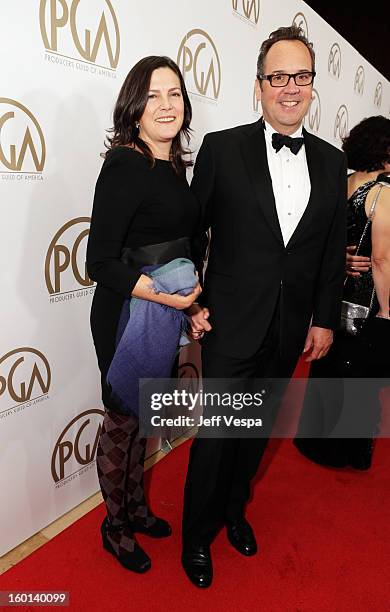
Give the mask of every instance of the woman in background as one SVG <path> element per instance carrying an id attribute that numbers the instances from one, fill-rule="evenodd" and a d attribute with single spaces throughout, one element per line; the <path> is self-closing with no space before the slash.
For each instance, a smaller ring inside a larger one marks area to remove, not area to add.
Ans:
<path id="1" fill-rule="evenodd" d="M 390 335 L 389 305 L 390 293 L 390 187 L 388 174 L 390 170 L 390 120 L 382 116 L 374 116 L 363 120 L 351 130 L 349 136 L 344 139 L 343 148 L 347 156 L 348 167 L 356 171 L 348 177 L 348 230 L 347 279 L 345 284 L 343 300 L 369 307 L 374 296 L 370 316 L 356 336 L 348 334 L 344 329 L 336 332 L 334 342 L 327 356 L 311 366 L 310 379 L 334 379 L 324 383 L 314 380 L 309 380 L 297 436 L 294 442 L 300 452 L 316 463 L 333 467 L 351 467 L 362 470 L 369 469 L 372 461 L 373 437 L 327 438 L 337 423 L 342 409 L 343 388 L 336 378 L 380 379 L 390 377 L 390 361 L 389 357 Z M 347 411 L 345 415 L 351 427 L 359 420 L 364 426 L 364 431 L 375 434 L 380 418 L 379 387 L 367 380 L 366 390 L 363 384 L 356 392 L 362 394 L 354 406 L 355 413 Z M 373 205 L 375 205 L 371 222 L 362 241 L 358 256 L 354 254 L 361 238 Z"/>
<path id="2" fill-rule="evenodd" d="M 88 274 L 97 284 L 91 311 L 91 327 L 101 375 L 103 403 L 106 411 L 97 453 L 98 476 L 107 512 L 101 528 L 104 547 L 126 568 L 138 572 L 146 572 L 151 566 L 150 558 L 137 543 L 135 533 L 141 532 L 154 537 L 170 536 L 171 528 L 166 521 L 153 515 L 145 500 L 143 478 L 146 439 L 139 436 L 137 405 L 133 412 L 125 413 L 106 378 L 124 326 L 123 317 L 129 319 L 129 304 L 132 296 L 181 311 L 189 307 L 200 293 L 199 283 L 188 296 L 154 291 L 150 276 L 141 272 L 144 266 L 165 264 L 176 258 L 191 258 L 189 243 L 198 222 L 199 208 L 186 180 L 186 167 L 191 163 L 184 160 L 183 136 L 188 142 L 191 117 L 191 105 L 179 67 L 168 57 L 150 56 L 139 61 L 124 80 L 114 111 L 114 122 L 107 152 L 96 186 L 87 254 Z M 142 355 L 142 337 L 138 351 Z"/>

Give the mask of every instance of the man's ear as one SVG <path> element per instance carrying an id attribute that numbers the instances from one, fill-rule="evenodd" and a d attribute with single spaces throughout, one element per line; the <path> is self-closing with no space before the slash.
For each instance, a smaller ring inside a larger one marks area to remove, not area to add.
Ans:
<path id="1" fill-rule="evenodd" d="M 256 98 L 260 103 L 261 99 L 261 84 L 258 78 L 256 78 L 255 83 L 255 92 Z"/>

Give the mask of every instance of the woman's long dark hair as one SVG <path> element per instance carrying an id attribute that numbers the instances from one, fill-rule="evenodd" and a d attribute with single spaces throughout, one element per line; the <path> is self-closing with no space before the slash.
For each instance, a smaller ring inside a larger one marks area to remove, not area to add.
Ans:
<path id="1" fill-rule="evenodd" d="M 177 173 L 181 175 L 185 173 L 185 169 L 194 163 L 190 160 L 185 160 L 184 156 L 190 152 L 183 147 L 182 140 L 183 135 L 188 145 L 190 138 L 190 124 L 192 117 L 192 108 L 181 72 L 176 63 L 167 56 L 149 56 L 142 59 L 131 69 L 122 86 L 116 103 L 113 115 L 113 127 L 108 131 L 113 135 L 107 137 L 106 148 L 113 149 L 122 145 L 132 145 L 141 151 L 150 162 L 151 166 L 156 162 L 150 148 L 139 136 L 139 130 L 136 124 L 143 115 L 148 99 L 151 78 L 153 71 L 159 68 L 170 68 L 179 78 L 184 104 L 184 115 L 183 124 L 180 130 L 173 140 L 170 153 L 172 165 Z"/>

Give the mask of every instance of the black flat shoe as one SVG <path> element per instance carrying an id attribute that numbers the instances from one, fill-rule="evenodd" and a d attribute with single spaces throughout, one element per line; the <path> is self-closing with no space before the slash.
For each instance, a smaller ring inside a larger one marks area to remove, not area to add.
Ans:
<path id="1" fill-rule="evenodd" d="M 200 588 L 207 588 L 212 584 L 213 574 L 212 562 L 210 550 L 210 547 L 206 545 L 198 545 L 184 548 L 182 555 L 182 564 L 187 576 L 194 585 Z"/>
<path id="2" fill-rule="evenodd" d="M 136 541 L 134 549 L 131 553 L 126 551 L 120 554 L 117 554 L 108 538 L 108 532 L 111 531 L 113 532 L 118 530 L 118 529 L 111 527 L 108 522 L 107 518 L 105 518 L 101 526 L 101 530 L 103 545 L 104 549 L 114 555 L 122 566 L 129 570 L 139 573 L 144 573 L 151 568 L 151 561 L 149 557 L 138 544 Z"/>
<path id="3" fill-rule="evenodd" d="M 172 533 L 171 527 L 168 522 L 161 518 L 155 517 L 156 519 L 155 523 L 147 528 L 141 521 L 136 521 L 130 522 L 130 526 L 134 533 L 142 533 L 154 538 L 162 538 L 170 536 Z"/>
<path id="4" fill-rule="evenodd" d="M 246 556 L 254 556 L 257 552 L 257 544 L 251 525 L 243 518 L 237 521 L 227 524 L 227 533 L 228 539 L 231 544 L 237 551 Z"/>

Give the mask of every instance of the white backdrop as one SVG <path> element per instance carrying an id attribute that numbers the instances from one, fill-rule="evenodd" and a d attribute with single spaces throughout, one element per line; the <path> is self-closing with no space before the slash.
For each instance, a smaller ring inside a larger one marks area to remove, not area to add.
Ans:
<path id="1" fill-rule="evenodd" d="M 0 360 L 0 489 L 2 493 L 0 556 L 98 490 L 95 465 L 96 442 L 102 414 L 98 371 L 89 328 L 89 311 L 94 287 L 86 274 L 84 261 L 94 186 L 102 161 L 103 142 L 118 91 L 130 67 L 144 55 L 167 54 L 179 62 L 184 71 L 194 110 L 192 149 L 196 151 L 205 132 L 257 120 L 259 112 L 252 94 L 259 44 L 274 28 L 294 22 L 302 23 L 315 47 L 317 70 L 315 97 L 305 126 L 338 147 L 342 135 L 361 118 L 375 114 L 390 115 L 390 84 L 302 1 L 296 0 L 173 0 L 140 3 L 130 0 L 7 0 L 1 3 L 0 27 L 2 88 L 0 92 L 0 165 L 1 203 L 0 245 L 2 277 Z M 183 358 L 191 376 L 193 360 L 198 365 L 196 352 Z"/>

